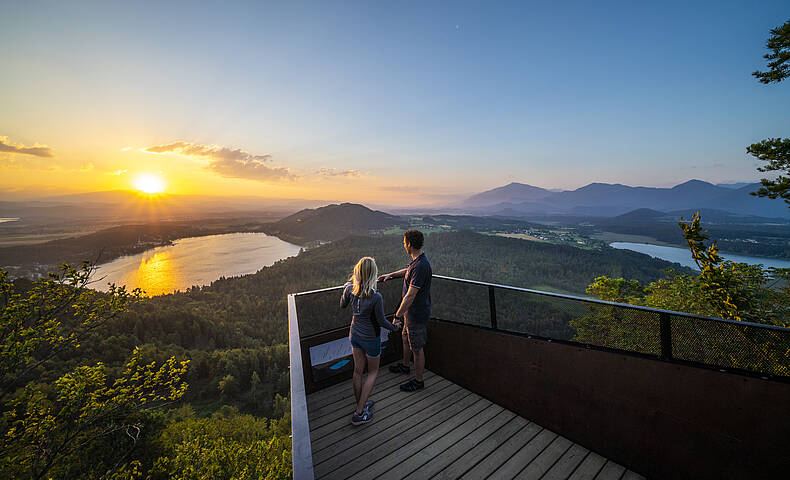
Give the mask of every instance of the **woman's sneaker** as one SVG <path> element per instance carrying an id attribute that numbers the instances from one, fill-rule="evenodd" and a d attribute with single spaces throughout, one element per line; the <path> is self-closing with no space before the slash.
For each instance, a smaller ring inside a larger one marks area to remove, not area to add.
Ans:
<path id="1" fill-rule="evenodd" d="M 373 416 L 372 412 L 366 407 L 363 411 L 361 415 L 353 414 L 351 422 L 354 425 L 361 425 L 369 422 L 372 420 Z"/>

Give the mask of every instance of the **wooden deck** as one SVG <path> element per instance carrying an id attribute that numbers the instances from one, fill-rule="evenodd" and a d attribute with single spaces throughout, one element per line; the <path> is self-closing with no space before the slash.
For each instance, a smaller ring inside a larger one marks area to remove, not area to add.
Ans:
<path id="1" fill-rule="evenodd" d="M 350 424 L 354 403 L 351 382 L 345 382 L 309 395 L 307 401 L 314 470 L 316 479 L 419 479 L 426 478 L 457 479 L 573 479 L 628 480 L 645 478 L 607 459 L 497 405 L 431 372 L 425 372 L 425 390 L 412 393 L 401 392 L 397 385 L 408 380 L 408 376 L 391 374 L 384 366 L 377 379 L 372 398 L 375 402 L 373 421 L 366 425 L 354 426 Z"/>

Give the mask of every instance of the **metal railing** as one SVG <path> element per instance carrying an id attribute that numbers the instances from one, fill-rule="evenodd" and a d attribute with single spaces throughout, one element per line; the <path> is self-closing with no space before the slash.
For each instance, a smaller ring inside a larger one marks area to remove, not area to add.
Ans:
<path id="1" fill-rule="evenodd" d="M 709 317 L 576 296 L 438 275 L 434 275 L 432 286 L 432 317 L 446 321 L 470 325 L 547 340 L 650 356 L 660 360 L 686 362 L 700 366 L 748 373 L 768 377 L 790 377 L 790 329 L 776 326 Z M 338 308 L 341 286 L 295 294 L 303 339 L 338 329 L 347 333 L 349 313 Z M 401 283 L 396 280 L 379 285 L 387 309 L 393 312 L 400 302 Z"/>

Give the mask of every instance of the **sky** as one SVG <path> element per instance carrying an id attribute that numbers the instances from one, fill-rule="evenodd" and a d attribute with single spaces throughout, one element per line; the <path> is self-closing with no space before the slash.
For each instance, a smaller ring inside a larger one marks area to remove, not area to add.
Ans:
<path id="1" fill-rule="evenodd" d="M 133 188 L 140 175 L 158 176 L 172 194 L 250 195 L 283 198 L 331 199 L 388 204 L 427 204 L 446 201 L 516 181 L 546 188 L 574 189 L 592 182 L 668 187 L 694 178 L 717 183 L 758 180 L 757 161 L 745 154 L 745 146 L 764 138 L 790 135 L 790 84 L 761 85 L 750 73 L 765 68 L 764 53 L 769 30 L 790 19 L 790 2 L 768 1 L 559 2 L 301 2 L 66 2 L 10 1 L 0 6 L 0 195 L 51 194 Z"/>

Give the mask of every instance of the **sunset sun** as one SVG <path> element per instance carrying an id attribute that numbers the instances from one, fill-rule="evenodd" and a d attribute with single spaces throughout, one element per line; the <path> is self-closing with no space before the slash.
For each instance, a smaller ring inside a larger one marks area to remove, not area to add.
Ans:
<path id="1" fill-rule="evenodd" d="M 133 184 L 136 189 L 144 193 L 150 194 L 163 193 L 165 189 L 165 184 L 162 178 L 158 176 L 150 174 L 143 174 L 136 178 Z"/>

